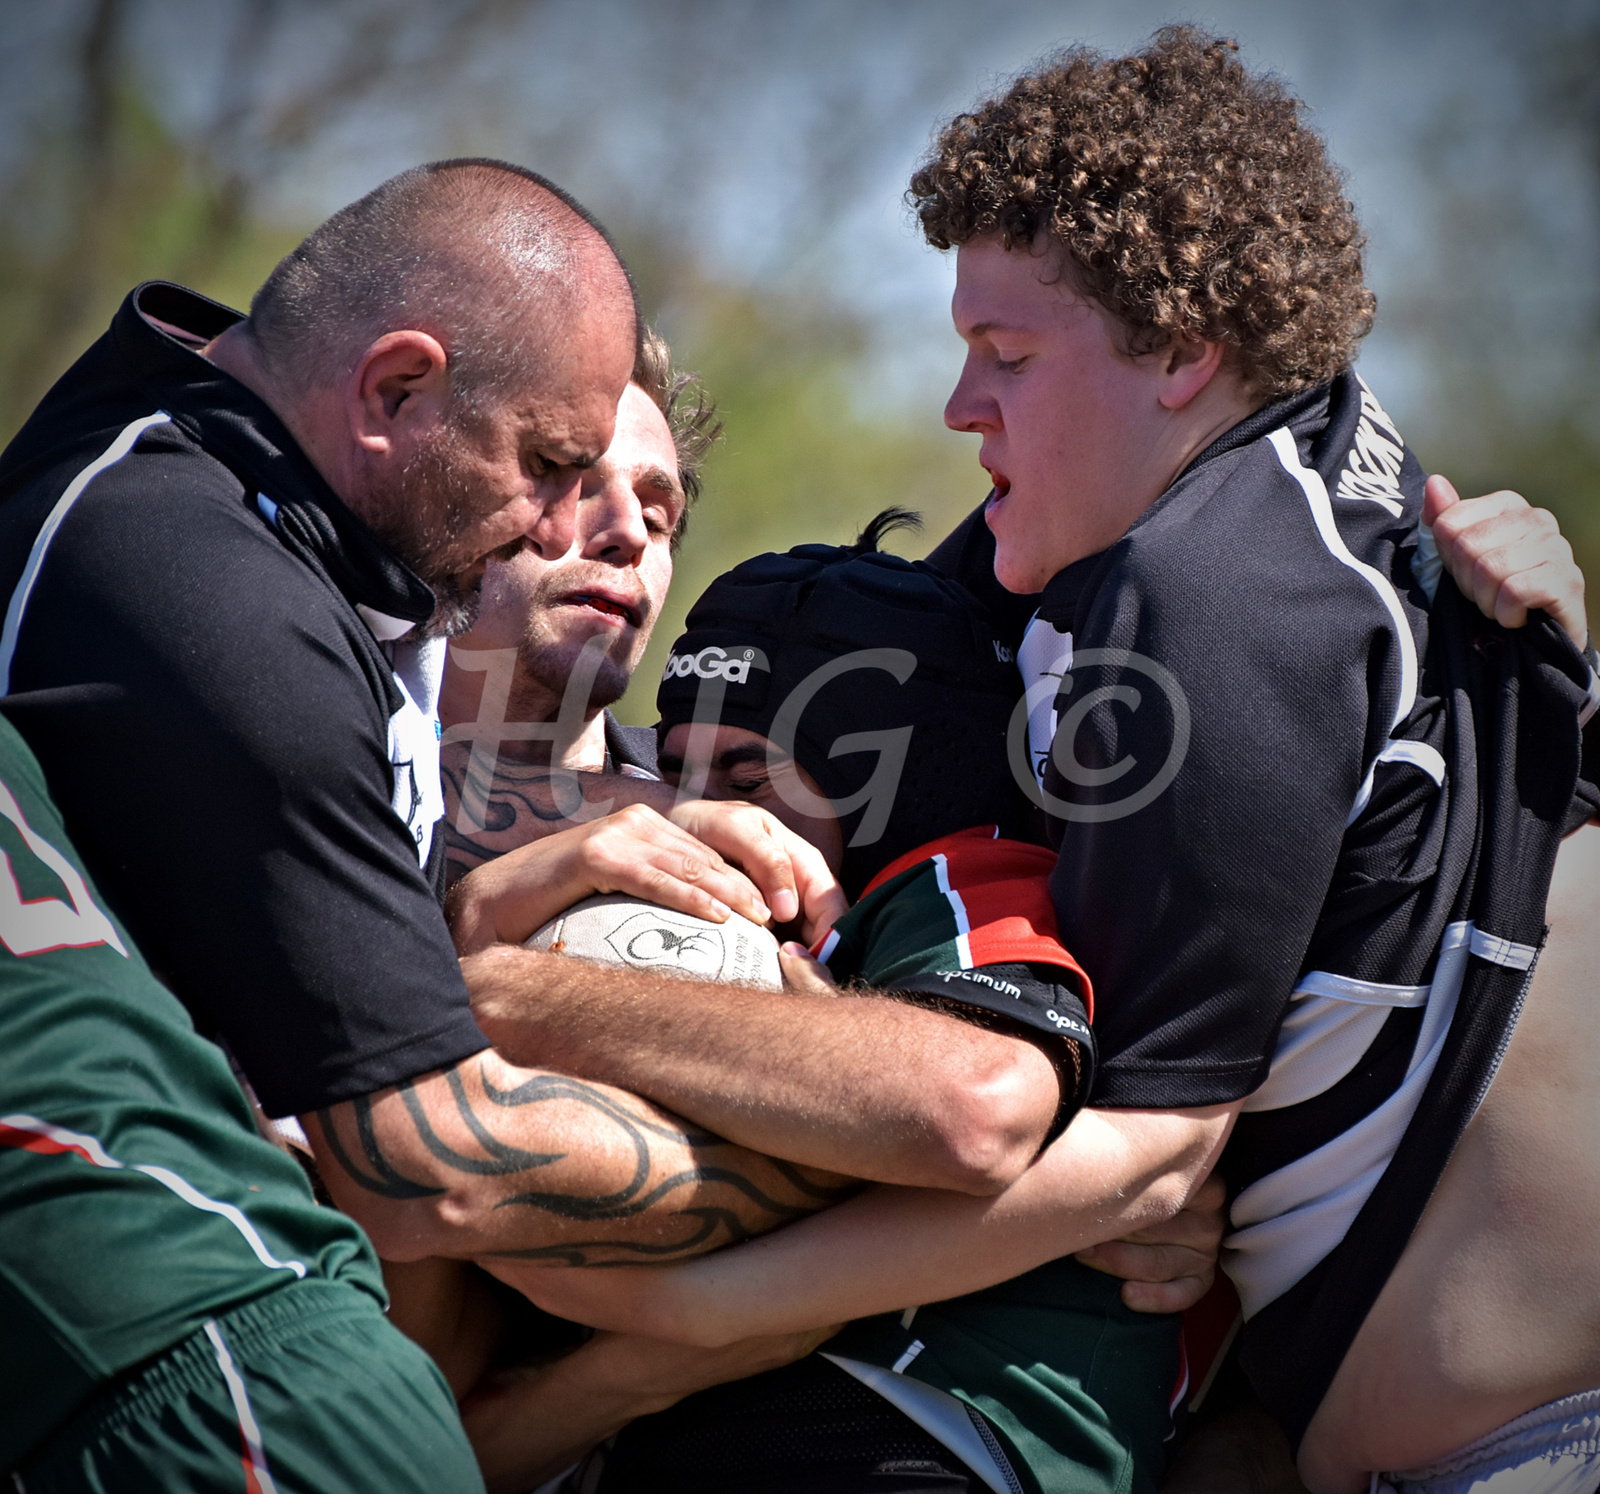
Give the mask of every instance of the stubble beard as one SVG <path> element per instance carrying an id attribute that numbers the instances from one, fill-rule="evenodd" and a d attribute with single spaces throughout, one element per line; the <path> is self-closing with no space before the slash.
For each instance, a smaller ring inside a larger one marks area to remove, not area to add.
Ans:
<path id="1" fill-rule="evenodd" d="M 427 438 L 406 462 L 384 494 L 379 518 L 368 520 L 369 526 L 429 587 L 434 596 L 434 611 L 419 628 L 421 638 L 450 638 L 470 631 L 477 619 L 481 601 L 481 575 L 466 580 L 461 558 L 461 540 L 481 513 L 482 499 L 475 473 L 460 453 L 460 435 L 449 428 Z M 520 537 L 490 554 L 493 559 L 510 559 L 525 543 Z"/>
<path id="2" fill-rule="evenodd" d="M 587 638 L 576 642 L 554 633 L 545 620 L 552 596 L 571 593 L 571 579 L 557 575 L 540 586 L 529 609 L 530 622 L 519 651 L 520 669 L 560 705 L 583 657 Z M 597 663 L 588 689 L 586 709 L 592 713 L 615 703 L 627 690 L 645 632 L 643 624 L 636 634 L 626 657 L 619 659 L 609 648 Z"/>

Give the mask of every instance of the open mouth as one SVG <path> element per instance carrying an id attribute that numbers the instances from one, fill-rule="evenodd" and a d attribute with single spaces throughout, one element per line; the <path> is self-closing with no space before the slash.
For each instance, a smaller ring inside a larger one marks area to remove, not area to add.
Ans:
<path id="1" fill-rule="evenodd" d="M 1011 484 L 1009 479 L 1002 473 L 996 470 L 989 469 L 989 473 L 994 490 L 991 501 L 998 501 L 1004 498 L 1009 491 Z"/>
<path id="2" fill-rule="evenodd" d="M 640 621 L 639 610 L 625 603 L 597 594 L 580 592 L 571 595 L 567 600 L 569 605 L 584 606 L 607 615 L 618 617 L 636 628 Z"/>

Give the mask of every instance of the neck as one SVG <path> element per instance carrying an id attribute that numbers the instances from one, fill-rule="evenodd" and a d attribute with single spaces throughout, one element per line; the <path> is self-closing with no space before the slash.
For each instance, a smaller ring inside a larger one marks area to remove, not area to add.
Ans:
<path id="1" fill-rule="evenodd" d="M 298 402 L 285 396 L 268 368 L 248 330 L 248 322 L 237 322 L 200 351 L 202 356 L 257 395 L 286 426 L 297 445 L 336 494 L 349 504 L 352 484 L 334 454 L 341 448 L 323 433 L 329 424 L 329 414 L 313 390 Z"/>
<path id="2" fill-rule="evenodd" d="M 472 723 L 493 730 L 503 723 L 550 725 L 560 720 L 562 700 L 530 675 L 519 658 L 512 667 L 509 682 L 497 655 L 507 651 L 470 649 L 453 643 L 441 688 L 438 710 L 443 728 Z M 501 738 L 498 750 L 502 757 L 530 765 L 593 771 L 603 771 L 606 757 L 603 710 L 597 707 L 586 709 L 556 741 L 547 736 L 530 739 Z M 463 658 L 477 664 L 473 654 L 487 654 L 486 669 L 463 667 Z M 498 707 L 496 697 L 504 698 L 504 707 Z"/>
<path id="3" fill-rule="evenodd" d="M 1155 453 L 1160 475 L 1160 485 L 1157 496 L 1164 493 L 1197 456 L 1219 438 L 1268 402 L 1254 395 L 1234 376 L 1220 372 L 1186 406 L 1175 412 Z"/>

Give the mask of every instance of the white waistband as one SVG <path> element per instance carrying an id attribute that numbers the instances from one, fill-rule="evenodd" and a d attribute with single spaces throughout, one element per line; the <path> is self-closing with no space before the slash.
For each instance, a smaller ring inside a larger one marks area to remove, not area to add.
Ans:
<path id="1" fill-rule="evenodd" d="M 1485 1464 L 1503 1460 L 1515 1443 L 1525 1444 L 1516 1451 L 1527 1453 L 1529 1460 L 1559 1455 L 1600 1453 L 1600 1387 L 1565 1397 L 1539 1406 L 1424 1468 L 1391 1473 L 1389 1479 L 1415 1483 L 1471 1472 Z"/>

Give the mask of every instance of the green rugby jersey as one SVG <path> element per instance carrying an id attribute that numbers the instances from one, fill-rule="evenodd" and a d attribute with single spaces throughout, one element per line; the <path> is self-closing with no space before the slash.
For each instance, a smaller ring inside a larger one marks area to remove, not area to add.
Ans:
<path id="1" fill-rule="evenodd" d="M 1060 942 L 1046 880 L 1055 858 L 1044 847 L 998 838 L 993 826 L 948 835 L 914 850 L 884 868 L 818 946 L 816 954 L 840 981 L 859 980 L 880 990 L 912 991 L 945 998 L 1070 1041 L 1083 1051 L 1079 1065 L 1092 1062 L 1093 991 L 1086 973 Z M 1087 1094 L 1087 1074 L 1076 1089 Z"/>
<path id="2" fill-rule="evenodd" d="M 1153 1494 L 1159 1477 L 1174 1388 L 1180 1372 L 1179 1317 L 1134 1313 L 1120 1303 L 1120 1281 L 1064 1257 L 983 1292 L 848 1324 L 821 1352 L 884 1396 L 953 1450 L 1001 1494 Z M 839 980 L 941 997 L 1058 1037 L 1077 1047 L 1073 1065 L 1062 1066 L 1064 1104 L 1056 1134 L 1088 1093 L 1092 1064 L 1093 995 L 1087 978 L 1059 941 L 1046 879 L 1056 857 L 1041 847 L 994 839 L 991 829 L 951 835 L 910 853 L 884 870 L 816 950 Z M 950 1396 L 970 1410 L 953 1417 Z"/>
<path id="3" fill-rule="evenodd" d="M 316 1204 L 296 1163 L 261 1138 L 221 1050 L 197 1035 L 183 1006 L 154 977 L 85 877 L 31 753 L 9 723 L 0 720 L 0 1052 L 0 1468 L 10 1468 L 106 1381 L 197 1332 L 207 1320 L 303 1278 L 338 1282 L 385 1302 L 376 1255 L 353 1220 Z"/>

